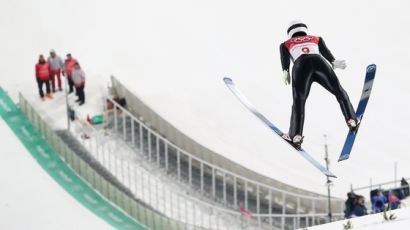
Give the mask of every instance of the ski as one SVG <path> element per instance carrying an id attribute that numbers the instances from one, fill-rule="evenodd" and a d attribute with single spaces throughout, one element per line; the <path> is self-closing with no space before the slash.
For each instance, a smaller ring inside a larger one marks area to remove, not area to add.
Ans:
<path id="1" fill-rule="evenodd" d="M 284 141 L 290 145 L 294 149 L 304 158 L 307 160 L 324 174 L 329 177 L 336 177 L 335 175 L 323 166 L 317 161 L 308 153 L 303 149 L 300 147 L 296 147 L 284 139 L 282 138 L 283 132 L 280 130 L 262 114 L 258 111 L 255 107 L 242 93 L 236 86 L 232 80 L 232 79 L 226 77 L 223 79 L 226 85 L 231 91 L 239 100 L 243 105 L 257 117 Z"/>
<path id="2" fill-rule="evenodd" d="M 338 161 L 340 161 L 347 160 L 350 156 L 351 151 L 353 147 L 359 127 L 360 127 L 363 116 L 368 103 L 372 88 L 375 76 L 376 70 L 376 65 L 374 64 L 370 64 L 372 65 L 368 65 L 366 71 L 366 75 L 362 92 L 360 101 L 357 108 L 356 113 L 357 119 L 360 121 L 355 131 L 349 131 L 347 136 L 341 153 Z"/>

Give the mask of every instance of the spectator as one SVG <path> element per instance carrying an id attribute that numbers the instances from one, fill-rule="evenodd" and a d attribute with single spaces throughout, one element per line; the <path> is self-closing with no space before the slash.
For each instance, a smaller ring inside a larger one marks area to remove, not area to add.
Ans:
<path id="1" fill-rule="evenodd" d="M 367 209 L 364 204 L 365 204 L 365 202 L 364 197 L 359 195 L 359 196 L 356 197 L 356 199 L 352 215 L 352 217 L 358 217 L 362 216 L 367 215 Z"/>
<path id="2" fill-rule="evenodd" d="M 76 101 L 77 103 L 78 101 L 80 106 L 84 104 L 85 102 L 85 96 L 84 92 L 85 82 L 85 75 L 78 62 L 76 62 L 74 66 L 74 68 L 72 72 L 72 81 L 76 89 L 76 94 L 78 97 L 78 99 Z"/>
<path id="3" fill-rule="evenodd" d="M 409 185 L 405 178 L 402 178 L 401 181 L 401 186 L 403 187 L 404 197 L 406 197 L 410 195 L 410 190 L 409 192 L 410 188 L 409 190 Z"/>
<path id="4" fill-rule="evenodd" d="M 374 213 L 378 213 L 384 211 L 385 209 L 385 204 L 387 203 L 387 199 L 383 194 L 381 190 L 379 190 L 376 195 L 371 198 L 372 200 L 372 209 Z"/>
<path id="5" fill-rule="evenodd" d="M 346 207 L 344 211 L 345 217 L 346 218 L 350 218 L 350 217 L 352 214 L 354 207 L 356 198 L 356 194 L 354 192 L 351 192 L 347 193 L 348 198 L 345 202 L 345 207 Z"/>
<path id="6" fill-rule="evenodd" d="M 48 63 L 45 60 L 44 56 L 42 54 L 39 56 L 39 60 L 38 62 L 35 66 L 35 72 L 40 96 L 43 101 L 45 100 L 44 96 L 43 87 L 44 83 L 46 86 L 46 97 L 52 99 L 52 96 L 50 90 L 50 81 L 49 83 L 50 77 L 50 67 Z"/>
<path id="7" fill-rule="evenodd" d="M 388 195 L 388 201 L 391 209 L 393 210 L 399 208 L 399 207 L 401 203 L 400 199 L 399 199 L 393 191 L 390 191 Z"/>
<path id="8" fill-rule="evenodd" d="M 61 77 L 60 76 L 62 68 L 63 70 L 64 64 L 61 58 L 57 55 L 56 54 L 55 50 L 51 49 L 50 51 L 50 55 L 48 58 L 48 62 L 50 66 L 51 73 L 50 74 L 51 85 L 53 92 L 56 92 L 55 81 L 57 78 L 59 92 L 60 91 L 62 91 Z"/>
<path id="9" fill-rule="evenodd" d="M 69 86 L 69 94 L 73 92 L 73 88 L 74 84 L 72 80 L 72 74 L 75 64 L 77 61 L 76 59 L 72 58 L 72 56 L 69 52 L 66 56 L 66 59 L 64 63 L 63 75 L 67 77 L 67 79 Z"/>

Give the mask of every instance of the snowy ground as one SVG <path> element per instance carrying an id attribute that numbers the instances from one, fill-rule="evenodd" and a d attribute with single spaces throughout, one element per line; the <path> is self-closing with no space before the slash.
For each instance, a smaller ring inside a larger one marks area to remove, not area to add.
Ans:
<path id="1" fill-rule="evenodd" d="M 389 212 L 387 213 L 389 217 L 392 213 L 397 218 L 393 221 L 386 221 L 381 213 L 369 215 L 364 217 L 355 218 L 349 219 L 352 225 L 352 229 L 380 230 L 391 229 L 404 230 L 409 228 L 410 224 L 410 197 L 402 201 L 402 208 L 400 209 Z M 309 228 L 307 229 L 314 230 L 336 230 L 343 229 L 343 226 L 347 224 L 348 220 L 342 220 L 344 221 L 339 221 L 328 224 L 326 224 Z"/>
<path id="2" fill-rule="evenodd" d="M 2 145 L 0 165 L 0 180 L 2 184 L 0 187 L 0 229 L 14 230 L 25 229 L 63 230 L 82 229 L 113 229 L 110 225 L 83 206 L 54 181 L 40 166 L 25 148 L 1 118 L 0 121 L 0 147 Z"/>
<path id="3" fill-rule="evenodd" d="M 388 229 L 401 230 L 405 230 L 409 229 L 410 223 L 410 207 L 404 208 L 392 211 L 387 213 L 388 217 L 393 214 L 397 218 L 394 220 L 388 221 L 384 218 L 382 213 L 370 215 L 362 217 L 357 218 L 353 218 L 349 220 L 351 222 L 352 228 L 350 229 L 377 230 L 384 230 Z M 328 224 L 313 227 L 307 229 L 311 230 L 338 230 L 343 229 L 343 226 L 347 224 L 348 220 L 342 220 L 344 221 L 339 221 Z"/>
<path id="4" fill-rule="evenodd" d="M 336 5 L 325 0 L 312 1 L 238 1 L 228 0 L 194 1 L 186 0 L 164 1 L 159 0 L 145 1 L 126 0 L 120 1 L 85 1 L 75 0 L 63 2 L 49 0 L 43 1 L 17 0 L 0 2 L 0 27 L 3 31 L 0 46 L 3 54 L 0 58 L 1 85 L 15 97 L 18 91 L 36 92 L 33 70 L 39 53 L 46 53 L 53 47 L 61 56 L 70 51 L 79 60 L 86 72 L 88 79 L 85 92 L 88 96 L 101 92 L 110 74 L 114 74 L 145 102 L 176 127 L 205 146 L 257 172 L 292 185 L 320 193 L 326 194 L 325 180 L 316 170 L 275 137 L 237 101 L 224 86 L 221 79 L 226 75 L 232 77 L 243 91 L 258 108 L 284 130 L 288 127 L 291 102 L 291 89 L 282 85 L 278 46 L 286 37 L 285 33 L 288 22 L 296 18 L 304 19 L 313 34 L 322 35 L 336 57 L 347 60 L 348 69 L 337 72 L 342 84 L 349 93 L 353 104 L 357 103 L 362 84 L 365 66 L 370 63 L 378 63 L 378 71 L 372 96 L 351 159 L 341 163 L 335 163 L 346 134 L 346 128 L 335 99 L 321 88 L 314 86 L 307 104 L 305 134 L 305 147 L 317 159 L 323 159 L 323 133 L 328 135 L 330 155 L 332 162 L 331 169 L 339 178 L 335 180 L 332 194 L 343 198 L 351 185 L 362 186 L 368 184 L 370 177 L 374 183 L 392 181 L 394 161 L 398 162 L 398 176 L 410 177 L 410 168 L 405 166 L 409 159 L 407 149 L 410 110 L 407 72 L 405 68 L 410 54 L 404 45 L 393 45 L 408 37 L 408 31 L 404 29 L 410 22 L 409 10 L 410 2 L 406 0 L 390 1 L 345 1 Z M 86 105 L 92 100 L 88 97 Z"/>

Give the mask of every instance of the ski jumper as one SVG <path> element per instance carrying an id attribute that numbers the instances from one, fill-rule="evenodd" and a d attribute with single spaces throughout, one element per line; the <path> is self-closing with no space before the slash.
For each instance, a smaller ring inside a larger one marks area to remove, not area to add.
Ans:
<path id="1" fill-rule="evenodd" d="M 357 120 L 353 107 L 346 92 L 342 87 L 332 67 L 328 62 L 332 63 L 335 59 L 326 46 L 324 40 L 320 37 L 308 35 L 294 36 L 280 45 L 280 52 L 282 69 L 289 72 L 290 60 L 293 62 L 292 75 L 292 85 L 293 99 L 292 112 L 289 131 L 289 135 L 292 139 L 296 135 L 302 135 L 305 115 L 305 103 L 310 91 L 311 86 L 314 81 L 318 83 L 335 96 L 340 105 L 343 114 L 346 120 L 352 119 Z"/>

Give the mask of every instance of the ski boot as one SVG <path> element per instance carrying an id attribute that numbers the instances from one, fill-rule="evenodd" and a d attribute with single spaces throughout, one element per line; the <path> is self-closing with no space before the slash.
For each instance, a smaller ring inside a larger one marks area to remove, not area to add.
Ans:
<path id="1" fill-rule="evenodd" d="M 289 134 L 284 134 L 283 133 L 282 138 L 288 142 L 296 148 L 298 149 L 301 148 L 301 143 L 302 145 L 303 139 L 304 137 L 300 135 L 296 135 L 292 138 L 290 138 Z"/>
<path id="2" fill-rule="evenodd" d="M 304 137 L 300 135 L 295 135 L 292 140 L 293 145 L 298 148 L 300 148 L 302 143 L 303 143 L 303 139 Z"/>
<path id="3" fill-rule="evenodd" d="M 360 124 L 360 120 L 356 120 L 352 118 L 348 120 L 347 123 L 348 126 L 350 131 L 353 132 L 357 132 L 358 128 Z"/>

